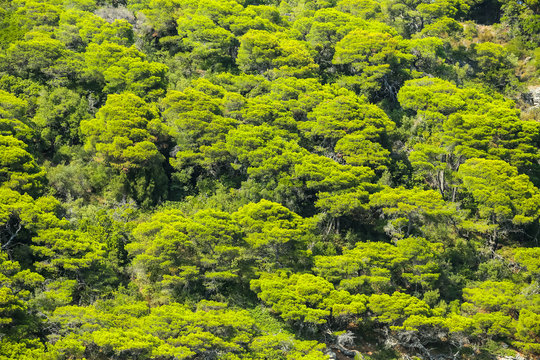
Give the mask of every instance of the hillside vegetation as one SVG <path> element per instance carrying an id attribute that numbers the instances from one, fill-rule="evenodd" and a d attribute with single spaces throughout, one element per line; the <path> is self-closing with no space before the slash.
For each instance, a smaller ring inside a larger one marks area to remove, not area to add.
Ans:
<path id="1" fill-rule="evenodd" d="M 185 359 L 315 360 L 332 359 L 537 359 L 540 355 L 540 6 L 536 0 L 211 0 L 0 0 L 0 359 L 172 360 Z"/>

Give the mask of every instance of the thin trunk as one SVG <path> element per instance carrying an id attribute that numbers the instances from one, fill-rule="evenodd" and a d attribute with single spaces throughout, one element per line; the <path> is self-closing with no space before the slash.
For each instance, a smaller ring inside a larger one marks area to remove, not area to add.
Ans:
<path id="1" fill-rule="evenodd" d="M 439 177 L 438 175 L 439 181 L 439 190 L 442 196 L 444 197 L 444 188 L 445 188 L 444 184 L 445 178 L 444 174 L 444 170 L 440 170 L 439 173 Z"/>
<path id="2" fill-rule="evenodd" d="M 20 223 L 19 222 L 18 227 L 14 233 L 8 230 L 11 234 L 10 238 L 8 240 L 5 244 L 1 246 L 2 250 L 4 250 L 8 249 L 11 244 L 15 238 L 16 238 L 22 227 L 22 224 Z"/>

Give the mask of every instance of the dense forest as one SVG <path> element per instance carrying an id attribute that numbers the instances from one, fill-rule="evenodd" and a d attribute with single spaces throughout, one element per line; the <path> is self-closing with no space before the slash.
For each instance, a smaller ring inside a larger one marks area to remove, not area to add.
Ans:
<path id="1" fill-rule="evenodd" d="M 0 359 L 172 360 L 177 359 L 326 360 L 334 359 L 536 359 L 540 357 L 540 1 L 534 0 L 147 0 L 0 0 Z"/>

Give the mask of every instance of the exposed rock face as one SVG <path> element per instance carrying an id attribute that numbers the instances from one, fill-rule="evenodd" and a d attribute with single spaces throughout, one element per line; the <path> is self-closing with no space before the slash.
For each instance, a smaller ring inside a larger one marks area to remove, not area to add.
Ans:
<path id="1" fill-rule="evenodd" d="M 518 354 L 514 356 L 509 356 L 497 357 L 497 360 L 528 360 L 528 359 Z"/>
<path id="2" fill-rule="evenodd" d="M 529 92 L 526 94 L 524 94 L 525 100 L 527 102 L 532 106 L 530 107 L 540 107 L 540 85 L 536 85 L 538 86 L 529 86 L 528 88 Z"/>

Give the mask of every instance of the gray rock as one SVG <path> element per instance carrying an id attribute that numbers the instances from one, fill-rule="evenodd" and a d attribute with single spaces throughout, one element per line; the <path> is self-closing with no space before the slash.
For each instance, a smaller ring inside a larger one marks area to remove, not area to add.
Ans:
<path id="1" fill-rule="evenodd" d="M 525 95 L 525 100 L 533 107 L 540 107 L 540 85 L 536 85 L 538 86 L 529 86 L 528 89 L 528 93 L 523 95 Z"/>

